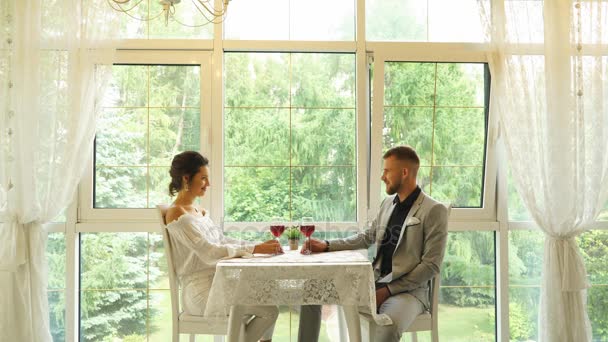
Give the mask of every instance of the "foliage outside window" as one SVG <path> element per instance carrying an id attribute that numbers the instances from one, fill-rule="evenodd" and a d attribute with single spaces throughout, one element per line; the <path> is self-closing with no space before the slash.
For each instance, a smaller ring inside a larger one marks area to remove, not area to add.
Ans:
<path id="1" fill-rule="evenodd" d="M 278 215 L 285 219 L 298 221 L 302 216 L 311 216 L 320 221 L 356 221 L 356 171 L 355 58 L 352 54 L 284 53 L 271 54 L 253 53 L 227 53 L 225 57 L 224 165 L 224 200 L 226 221 L 264 221 Z"/>
<path id="2" fill-rule="evenodd" d="M 603 209 L 600 213 L 598 220 L 607 221 L 608 221 L 608 200 L 607 202 Z"/>
<path id="3" fill-rule="evenodd" d="M 50 331 L 54 342 L 65 341 L 65 296 L 66 254 L 65 233 L 49 233 L 46 248 L 46 257 L 48 265 L 48 285 L 47 293 L 48 297 L 49 313 Z"/>
<path id="4" fill-rule="evenodd" d="M 510 221 L 531 221 L 533 220 L 528 210 L 525 206 L 521 197 L 517 192 L 511 175 L 511 171 L 509 168 L 508 177 L 508 212 Z M 608 200 L 600 212 L 597 219 L 599 221 L 608 221 Z"/>
<path id="5" fill-rule="evenodd" d="M 525 206 L 521 197 L 517 192 L 512 177 L 510 168 L 509 168 L 507 180 L 508 190 L 508 213 L 510 221 L 532 221 L 532 218 L 528 210 Z"/>
<path id="6" fill-rule="evenodd" d="M 427 1 L 409 0 L 366 0 L 366 38 L 371 41 L 414 41 L 437 42 L 482 42 L 483 38 L 480 18 L 475 0 L 431 0 Z"/>
<path id="7" fill-rule="evenodd" d="M 103 115 L 98 119 L 95 150 L 94 208 L 146 208 L 171 201 L 168 192 L 169 168 L 173 155 L 185 150 L 199 150 L 200 96 L 200 66 L 142 65 L 115 65 L 113 83 L 105 94 Z"/>
<path id="8" fill-rule="evenodd" d="M 166 341 L 171 339 L 171 325 L 166 323 L 171 321 L 170 298 L 166 260 L 164 256 L 164 249 L 161 235 L 153 233 L 89 233 L 81 235 L 80 314 L 80 341 L 112 341 L 119 340 L 136 342 L 149 340 Z"/>
<path id="9" fill-rule="evenodd" d="M 495 249 L 495 233 L 491 231 L 473 231 L 469 232 L 449 232 L 444 260 L 441 272 L 439 316 L 439 330 L 440 340 L 453 341 L 494 341 L 496 328 L 495 317 L 496 304 L 495 293 L 495 270 L 496 266 Z"/>
<path id="10" fill-rule="evenodd" d="M 487 69 L 484 64 L 458 63 L 429 63 L 387 62 L 385 68 L 385 87 L 383 145 L 385 150 L 395 145 L 406 144 L 413 146 L 417 151 L 421 159 L 421 165 L 418 175 L 418 183 L 424 191 L 438 200 L 452 203 L 453 207 L 483 207 L 483 186 L 487 130 L 486 101 Z"/>
<path id="11" fill-rule="evenodd" d="M 510 335 L 512 341 L 536 341 L 538 334 L 538 311 L 540 295 L 541 274 L 543 262 L 543 252 L 544 234 L 539 231 L 527 231 L 523 230 L 509 232 L 509 287 Z M 593 230 L 584 233 L 577 238 L 578 243 L 585 262 L 591 287 L 588 291 L 588 312 L 592 327 L 593 341 L 605 341 L 608 337 L 608 308 L 605 304 L 608 299 L 608 273 L 605 268 L 608 263 L 608 231 L 602 230 Z"/>

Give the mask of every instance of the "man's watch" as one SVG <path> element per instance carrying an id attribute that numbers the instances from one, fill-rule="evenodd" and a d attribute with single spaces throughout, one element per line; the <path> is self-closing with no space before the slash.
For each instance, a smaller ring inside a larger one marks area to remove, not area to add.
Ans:
<path id="1" fill-rule="evenodd" d="M 326 247 L 324 251 L 324 252 L 328 252 L 329 250 L 329 248 L 330 244 L 328 240 L 324 240 L 325 244 L 326 242 Z"/>

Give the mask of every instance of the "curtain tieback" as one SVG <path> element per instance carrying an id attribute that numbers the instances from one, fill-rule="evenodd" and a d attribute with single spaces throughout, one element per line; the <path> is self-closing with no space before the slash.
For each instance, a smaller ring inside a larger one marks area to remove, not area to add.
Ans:
<path id="1" fill-rule="evenodd" d="M 13 272 L 17 270 L 19 266 L 24 264 L 27 261 L 26 256 L 26 245 L 24 231 L 23 232 L 24 227 L 18 221 L 17 215 L 9 213 L 3 213 L 0 217 L 0 244 L 0 271 L 8 271 Z"/>
<path id="2" fill-rule="evenodd" d="M 561 291 L 580 291 L 589 287 L 589 284 L 587 280 L 587 274 L 583 259 L 580 253 L 574 237 L 548 237 L 547 240 L 550 249 L 550 255 L 557 256 L 558 265 L 556 265 L 559 272 L 561 272 Z"/>

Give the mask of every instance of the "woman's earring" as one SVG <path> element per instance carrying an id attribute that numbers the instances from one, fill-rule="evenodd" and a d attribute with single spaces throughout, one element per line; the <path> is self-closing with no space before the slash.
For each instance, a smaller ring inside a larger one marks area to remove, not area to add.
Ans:
<path id="1" fill-rule="evenodd" d="M 184 190 L 187 192 L 189 192 L 189 188 L 188 183 L 185 183 Z"/>

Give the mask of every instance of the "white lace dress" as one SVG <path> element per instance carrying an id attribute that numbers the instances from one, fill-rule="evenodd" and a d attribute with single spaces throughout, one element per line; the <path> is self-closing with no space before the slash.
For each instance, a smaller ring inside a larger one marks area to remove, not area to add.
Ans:
<path id="1" fill-rule="evenodd" d="M 255 245 L 253 243 L 234 239 L 224 236 L 219 227 L 215 226 L 211 219 L 207 216 L 197 216 L 190 214 L 184 214 L 174 221 L 169 223 L 167 227 L 170 236 L 173 249 L 173 258 L 177 274 L 182 290 L 182 308 L 186 314 L 203 316 L 209 293 L 215 273 L 215 269 L 217 262 L 223 259 L 244 256 L 251 256 Z"/>

